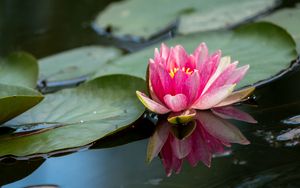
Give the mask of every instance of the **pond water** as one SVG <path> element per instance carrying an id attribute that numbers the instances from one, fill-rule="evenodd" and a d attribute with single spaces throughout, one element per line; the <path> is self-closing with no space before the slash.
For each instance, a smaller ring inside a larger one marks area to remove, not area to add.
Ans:
<path id="1" fill-rule="evenodd" d="M 296 128 L 300 122 L 296 120 L 290 124 L 285 120 L 300 114 L 300 90 L 299 86 L 300 74 L 298 69 L 264 87 L 257 89 L 255 93 L 255 102 L 257 106 L 252 105 L 242 105 L 241 108 L 251 114 L 259 123 L 253 124 L 234 122 L 252 144 L 246 146 L 234 145 L 232 152 L 225 155 L 214 157 L 211 168 L 199 163 L 194 169 L 185 161 L 180 173 L 167 177 L 160 160 L 156 157 L 149 165 L 145 162 L 148 137 L 154 130 L 153 126 L 148 122 L 141 121 L 131 131 L 131 136 L 127 136 L 129 132 L 120 133 L 118 140 L 112 137 L 99 141 L 89 149 L 83 148 L 79 151 L 51 157 L 46 159 L 40 158 L 26 160 L 6 159 L 0 162 L 0 184 L 7 188 L 16 187 L 25 187 L 35 185 L 49 185 L 61 187 L 192 187 L 236 187 L 240 188 L 253 187 L 300 187 L 300 151 L 298 138 L 286 139 L 278 136 Z M 83 1 L 66 1 L 52 0 L 34 1 L 0 0 L 0 7 L 0 54 L 3 55 L 15 50 L 22 50 L 30 52 L 39 58 L 65 50 L 89 44 L 116 45 L 120 47 L 124 45 L 113 40 L 101 37 L 94 32 L 90 25 L 92 19 L 96 16 L 98 12 L 106 7 L 110 1 L 87 0 Z"/>

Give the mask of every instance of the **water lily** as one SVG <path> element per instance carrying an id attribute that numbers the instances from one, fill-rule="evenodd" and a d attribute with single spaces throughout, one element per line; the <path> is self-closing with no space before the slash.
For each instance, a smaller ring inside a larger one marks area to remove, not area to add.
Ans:
<path id="1" fill-rule="evenodd" d="M 159 155 L 163 164 L 167 175 L 170 176 L 173 170 L 177 173 L 181 172 L 181 167 L 184 160 L 187 160 L 191 166 L 196 166 L 200 160 L 207 166 L 210 167 L 213 154 L 222 154 L 228 150 L 232 143 L 236 143 L 246 145 L 250 143 L 240 131 L 233 124 L 222 118 L 230 118 L 253 123 L 257 122 L 248 114 L 233 107 L 227 107 L 223 109 L 220 108 L 215 111 L 197 111 L 197 113 L 194 120 L 187 124 L 183 125 L 174 125 L 165 120 L 160 121 L 154 133 L 149 140 L 147 152 L 147 161 L 150 162 L 155 156 Z"/>
<path id="2" fill-rule="evenodd" d="M 249 64 L 238 68 L 238 61 L 231 62 L 231 58 L 228 56 L 222 57 L 220 49 L 213 54 L 209 54 L 208 49 L 205 43 L 201 43 L 196 49 L 193 54 L 188 54 L 183 47 L 179 45 L 170 48 L 162 43 L 160 50 L 155 49 L 154 58 L 149 60 L 148 75 L 147 81 L 150 97 L 138 90 L 137 95 L 140 100 L 149 110 L 159 114 L 165 114 L 171 112 L 179 113 L 174 116 L 179 116 L 183 112 L 185 117 L 189 114 L 196 114 L 193 109 L 204 110 L 229 105 L 238 102 L 252 92 L 254 88 L 249 88 L 239 91 L 233 92 L 236 85 L 244 76 L 249 68 Z"/>

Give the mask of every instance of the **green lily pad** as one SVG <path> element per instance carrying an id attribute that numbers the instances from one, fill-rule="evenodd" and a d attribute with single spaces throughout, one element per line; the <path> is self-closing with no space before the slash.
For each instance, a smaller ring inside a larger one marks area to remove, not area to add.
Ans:
<path id="1" fill-rule="evenodd" d="M 46 153 L 58 150 L 77 147 L 89 144 L 96 140 L 113 133 L 126 127 L 140 117 L 144 111 L 144 107 L 138 100 L 135 94 L 135 90 L 145 90 L 145 83 L 142 79 L 126 75 L 111 75 L 98 78 L 88 82 L 76 88 L 63 90 L 55 93 L 47 95 L 44 101 L 36 107 L 7 123 L 7 126 L 16 127 L 22 129 L 29 127 L 34 131 L 28 134 L 17 134 L 7 135 L 0 137 L 0 156 L 10 155 L 21 156 L 25 156 L 40 153 Z M 34 130 L 33 126 L 44 127 L 44 131 L 38 130 Z"/>
<path id="2" fill-rule="evenodd" d="M 28 88 L 17 86 L 8 85 L 4 84 L 0 84 L 0 115 L 1 113 L 0 120 L 0 124 L 1 124 L 13 118 L 29 109 L 39 103 L 43 98 L 41 94 L 34 90 Z"/>
<path id="3" fill-rule="evenodd" d="M 197 31 L 204 31 L 232 26 L 240 23 L 272 8 L 276 5 L 277 0 L 255 0 L 249 1 L 229 0 L 216 0 L 212 1 L 198 0 L 187 0 L 183 1 L 179 0 L 166 0 L 162 1 L 158 0 L 154 0 L 150 1 L 146 0 L 125 0 L 127 1 L 116 2 L 111 4 L 102 12 L 98 16 L 95 21 L 95 27 L 101 30 L 111 30 L 114 35 L 119 36 L 124 36 L 129 35 L 141 37 L 147 39 L 165 29 L 179 20 L 179 32 L 184 34 Z"/>
<path id="4" fill-rule="evenodd" d="M 211 53 L 218 49 L 222 50 L 224 56 L 227 55 L 231 56 L 233 60 L 239 60 L 241 66 L 246 64 L 250 64 L 250 69 L 244 79 L 240 82 L 239 87 L 255 84 L 255 86 L 266 83 L 279 76 L 278 73 L 282 71 L 287 70 L 290 66 L 291 61 L 295 59 L 297 55 L 295 48 L 295 43 L 289 34 L 282 28 L 270 23 L 261 22 L 263 23 L 255 23 L 242 26 L 232 31 L 223 32 L 219 31 L 211 32 L 204 32 L 191 35 L 176 37 L 172 40 L 165 42 L 169 45 L 173 45 L 180 44 L 184 46 L 188 52 L 192 53 L 199 43 L 206 42 Z M 114 61 L 96 73 L 94 77 L 114 73 L 119 73 L 128 74 L 140 77 L 145 78 L 148 61 L 149 58 L 153 58 L 154 50 L 155 47 L 161 46 L 157 44 L 155 45 L 136 53 L 121 57 L 121 58 Z M 258 82 L 263 80 L 265 82 Z"/>
<path id="5" fill-rule="evenodd" d="M 297 50 L 299 54 L 300 52 L 300 29 L 299 25 L 300 11 L 300 4 L 296 4 L 298 5 L 294 8 L 289 8 L 281 9 L 272 14 L 269 15 L 261 19 L 262 20 L 271 22 L 276 24 L 284 28 L 289 32 L 296 42 L 297 46 Z"/>
<path id="6" fill-rule="evenodd" d="M 38 103 L 43 99 L 42 95 L 36 91 L 29 88 L 35 88 L 36 86 L 38 74 L 38 64 L 35 58 L 29 54 L 24 52 L 16 52 L 12 53 L 6 57 L 0 59 L 0 115 L 0 124 L 1 124 L 11 119 L 29 109 Z"/>
<path id="7" fill-rule="evenodd" d="M 87 47 L 82 47 L 70 50 L 57 54 L 47 57 L 43 58 L 39 60 L 40 70 L 40 76 L 39 76 L 41 80 L 54 81 L 60 81 L 73 79 L 84 76 L 88 76 L 94 73 L 97 69 L 101 69 L 107 63 L 111 60 L 121 55 L 121 50 L 114 48 L 110 47 L 90 46 Z"/>
<path id="8" fill-rule="evenodd" d="M 37 83 L 38 73 L 38 64 L 35 58 L 29 54 L 24 52 L 16 52 L 9 55 L 5 58 L 1 58 L 0 61 L 0 83 L 9 85 L 13 85 L 32 88 L 35 88 Z"/>

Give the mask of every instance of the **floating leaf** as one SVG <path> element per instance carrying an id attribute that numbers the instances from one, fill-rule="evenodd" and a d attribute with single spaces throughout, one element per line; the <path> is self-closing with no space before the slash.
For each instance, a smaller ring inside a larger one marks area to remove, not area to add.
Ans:
<path id="1" fill-rule="evenodd" d="M 255 0 L 249 1 L 229 0 L 216 0 L 212 1 L 198 0 L 188 0 L 184 1 L 178 0 L 163 0 L 165 1 L 155 0 L 150 1 L 144 0 L 127 0 L 125 1 L 112 3 L 108 8 L 98 15 L 95 21 L 95 27 L 99 30 L 111 30 L 115 35 L 120 36 L 132 35 L 145 38 L 147 39 L 165 29 L 169 26 L 173 24 L 179 19 L 179 32 L 184 33 L 188 33 L 198 31 L 203 31 L 222 28 L 232 26 L 240 23 L 259 14 L 268 10 L 276 5 L 277 0 Z"/>
<path id="2" fill-rule="evenodd" d="M 145 90 L 145 82 L 141 79 L 124 75 L 113 75 L 109 76 L 101 77 L 86 83 L 76 88 L 63 90 L 53 94 L 46 95 L 45 99 L 42 103 L 31 110 L 14 119 L 6 124 L 13 127 L 41 125 L 54 125 L 52 130 L 48 126 L 46 132 L 38 131 L 40 134 L 18 135 L 8 135 L 0 137 L 0 156 L 9 155 L 23 156 L 38 153 L 45 153 L 57 150 L 82 146 L 90 143 L 125 127 L 133 122 L 140 117 L 144 110 L 143 107 L 136 97 L 135 90 Z"/>
<path id="3" fill-rule="evenodd" d="M 29 109 L 38 103 L 43 99 L 42 95 L 36 91 L 29 88 L 35 88 L 36 86 L 38 74 L 38 66 L 37 62 L 35 58 L 29 54 L 24 52 L 16 52 L 12 53 L 5 58 L 0 59 L 0 115 L 1 113 L 0 120 L 1 124 L 11 119 Z"/>
<path id="4" fill-rule="evenodd" d="M 24 112 L 34 106 L 38 103 L 43 99 L 42 95 L 36 91 L 31 89 L 18 86 L 14 86 L 10 85 L 0 84 L 0 115 L 1 113 L 0 120 L 0 124 L 11 119 L 20 114 Z"/>
<path id="5" fill-rule="evenodd" d="M 182 44 L 191 54 L 200 42 L 206 42 L 211 52 L 221 48 L 224 55 L 230 55 L 235 60 L 239 60 L 241 66 L 246 64 L 250 64 L 250 69 L 245 78 L 240 82 L 239 87 L 253 84 L 263 80 L 265 81 L 259 84 L 264 84 L 280 76 L 278 73 L 282 71 L 287 70 L 290 66 L 290 62 L 296 58 L 297 54 L 295 48 L 295 44 L 292 38 L 286 31 L 279 27 L 270 23 L 263 23 L 265 22 L 246 25 L 232 31 L 224 32 L 217 31 L 215 32 L 208 32 L 178 37 L 175 38 L 167 42 L 168 45 Z M 154 46 L 136 53 L 125 56 L 112 62 L 98 71 L 95 76 L 117 73 L 130 74 L 144 78 L 146 74 L 146 71 L 149 58 L 153 58 Z"/>
<path id="6" fill-rule="evenodd" d="M 265 1 L 258 0 L 251 1 L 229 0 L 231 1 L 225 0 L 214 0 L 216 1 L 202 2 L 202 6 L 207 4 L 207 7 L 202 8 L 204 9 L 190 14 L 182 15 L 180 18 L 178 32 L 182 34 L 186 34 L 193 33 L 197 32 L 231 27 L 241 23 L 269 10 L 275 6 L 276 1 L 272 0 L 263 0 Z"/>
<path id="7" fill-rule="evenodd" d="M 262 19 L 262 20 L 271 22 L 276 24 L 284 28 L 289 32 L 296 42 L 297 44 L 297 51 L 300 52 L 300 29 L 299 25 L 300 9 L 300 4 L 296 4 L 298 5 L 294 8 L 289 8 L 281 9 L 272 14 L 269 15 L 263 18 Z"/>
<path id="8" fill-rule="evenodd" d="M 86 47 L 82 47 L 70 50 L 41 59 L 40 60 L 40 79 L 48 81 L 60 81 L 73 79 L 84 76 L 88 77 L 90 75 L 94 73 L 97 69 L 101 69 L 107 63 L 111 60 L 121 55 L 121 51 L 115 48 L 109 47 L 91 46 Z"/>
<path id="9" fill-rule="evenodd" d="M 16 52 L 9 55 L 5 58 L 0 59 L 0 83 L 9 85 L 13 85 L 32 88 L 35 88 L 37 83 L 38 73 L 38 66 L 37 62 L 35 58 L 29 54 L 24 52 Z"/>

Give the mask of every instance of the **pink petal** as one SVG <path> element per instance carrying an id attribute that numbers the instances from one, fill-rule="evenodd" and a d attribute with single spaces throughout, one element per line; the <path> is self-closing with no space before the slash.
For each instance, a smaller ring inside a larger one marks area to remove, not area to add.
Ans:
<path id="1" fill-rule="evenodd" d="M 190 105 L 197 99 L 199 95 L 198 91 L 199 91 L 200 78 L 197 70 L 194 71 L 191 75 L 187 74 L 181 70 L 178 70 L 173 79 L 173 84 L 175 88 L 175 93 L 180 93 L 184 94 L 187 98 L 187 102 L 189 106 Z"/>
<path id="2" fill-rule="evenodd" d="M 173 48 L 174 52 L 174 56 L 175 60 L 179 66 L 179 67 L 183 67 L 188 68 L 186 65 L 188 64 L 190 60 L 189 56 L 185 50 L 181 45 L 176 45 L 174 49 Z"/>
<path id="3" fill-rule="evenodd" d="M 151 83 L 153 91 L 161 103 L 163 104 L 163 97 L 167 94 L 173 93 L 173 83 L 172 79 L 169 74 L 165 69 L 162 64 L 158 64 L 154 63 L 150 60 L 149 65 L 149 80 Z"/>
<path id="4" fill-rule="evenodd" d="M 203 110 L 204 109 L 209 109 L 213 107 L 219 103 L 231 94 L 235 86 L 236 85 L 225 85 L 221 87 L 220 87 L 206 93 L 197 100 L 192 106 L 192 108 L 197 109 Z"/>
<path id="5" fill-rule="evenodd" d="M 170 51 L 168 47 L 168 46 L 163 43 L 161 45 L 160 52 L 160 56 L 165 60 L 167 60 L 169 56 L 169 51 Z"/>
<path id="6" fill-rule="evenodd" d="M 138 91 L 136 91 L 136 93 L 139 99 L 144 105 L 147 108 L 151 111 L 156 113 L 159 114 L 165 114 L 171 111 L 169 110 L 171 109 L 169 109 L 162 105 L 151 99 L 143 93 Z"/>
<path id="7" fill-rule="evenodd" d="M 240 82 L 241 78 L 242 80 L 243 78 L 247 72 L 250 66 L 249 65 L 245 65 L 245 66 L 240 67 L 234 70 L 230 76 L 227 80 L 225 84 L 232 84 Z"/>
<path id="8" fill-rule="evenodd" d="M 227 80 L 228 76 L 229 75 L 224 75 L 225 69 L 228 72 L 229 67 L 231 71 L 233 71 L 235 67 L 235 64 L 230 64 L 231 60 L 229 56 L 224 56 L 226 57 L 222 57 L 219 64 L 218 65 L 216 70 L 211 76 L 207 82 L 202 92 L 203 95 L 207 90 L 212 88 L 212 85 L 215 88 L 221 85 L 225 85 L 225 82 L 219 83 L 221 84 L 216 84 L 216 82 L 221 79 L 219 79 L 221 75 L 223 75 L 222 80 L 224 80 L 224 76 Z"/>
<path id="9" fill-rule="evenodd" d="M 196 65 L 196 69 L 199 70 L 200 70 L 200 64 L 202 64 L 206 62 L 208 58 L 208 49 L 205 43 L 201 43 L 195 50 L 193 54 L 194 60 Z"/>
<path id="10" fill-rule="evenodd" d="M 183 94 L 177 94 L 173 96 L 169 94 L 168 94 L 164 96 L 164 101 L 167 106 L 174 112 L 178 112 L 186 109 L 187 107 L 187 97 Z"/>
<path id="11" fill-rule="evenodd" d="M 214 107 L 220 107 L 233 104 L 241 101 L 250 95 L 255 89 L 255 87 L 249 87 L 245 88 L 241 90 L 236 91 L 232 93 L 226 98 Z"/>
<path id="12" fill-rule="evenodd" d="M 150 79 L 148 82 L 149 92 L 152 99 L 160 104 L 163 104 L 163 102 L 161 102 L 161 101 L 155 93 L 151 82 Z"/>
<path id="13" fill-rule="evenodd" d="M 165 62 L 165 68 L 169 71 L 174 70 L 172 69 L 177 68 L 181 65 L 179 65 L 177 60 L 176 59 L 176 52 L 175 52 L 173 47 L 171 47 L 169 51 L 169 55 Z"/>
<path id="14" fill-rule="evenodd" d="M 211 57 L 209 57 L 205 63 L 200 64 L 199 68 L 196 69 L 199 71 L 200 79 L 201 83 L 200 84 L 199 90 L 203 91 L 208 81 L 212 76 L 214 74 L 218 67 L 220 62 L 221 52 L 219 49 L 218 51 L 214 53 Z"/>
<path id="15" fill-rule="evenodd" d="M 245 145 L 249 144 L 249 142 L 239 130 L 235 126 L 231 124 L 227 121 L 214 115 L 210 112 L 206 112 L 202 111 L 197 113 L 197 120 L 201 122 L 206 131 L 214 137 L 225 143 L 237 143 Z"/>
<path id="16" fill-rule="evenodd" d="M 239 120 L 250 123 L 257 123 L 257 122 L 252 116 L 247 113 L 240 110 L 234 107 L 230 106 L 225 106 L 227 107 L 222 107 L 214 108 L 213 107 L 212 112 L 222 118 L 227 119 L 234 119 Z"/>
<path id="17" fill-rule="evenodd" d="M 160 64 L 156 67 L 157 69 L 158 75 L 163 88 L 161 88 L 159 89 L 161 90 L 163 89 L 163 93 L 167 94 L 171 94 L 174 93 L 173 80 L 169 74 L 169 72 L 163 67 L 164 66 Z"/>
<path id="18" fill-rule="evenodd" d="M 165 62 L 164 58 L 163 60 L 160 54 L 158 49 L 156 48 L 155 47 L 154 54 L 154 61 L 153 62 L 157 64 L 162 64 Z"/>
<path id="19" fill-rule="evenodd" d="M 160 99 L 156 101 L 158 102 L 159 100 L 163 105 L 162 100 L 164 95 L 165 95 L 164 91 L 159 75 L 157 68 L 157 66 L 153 60 L 151 58 L 149 61 L 149 78 L 148 84 L 149 82 L 149 88 L 151 97 L 155 100 L 155 98 Z"/>

